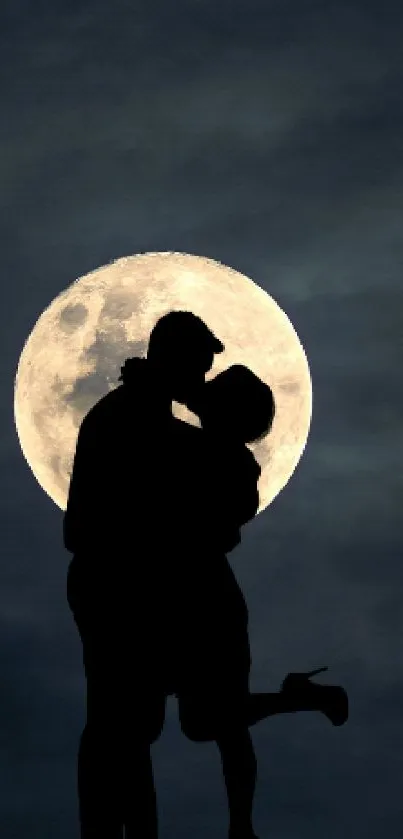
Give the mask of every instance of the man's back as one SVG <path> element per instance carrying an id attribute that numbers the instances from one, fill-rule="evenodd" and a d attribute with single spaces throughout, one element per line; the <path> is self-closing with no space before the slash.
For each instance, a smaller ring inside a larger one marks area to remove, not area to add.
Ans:
<path id="1" fill-rule="evenodd" d="M 83 421 L 79 432 L 64 522 L 64 537 L 66 549 L 74 553 L 84 547 L 120 543 L 131 535 L 133 541 L 145 538 L 148 523 L 154 504 L 156 487 L 158 483 L 158 467 L 163 468 L 163 447 L 167 430 L 167 420 L 159 417 L 156 402 L 156 395 L 148 378 L 146 362 L 139 367 L 137 386 L 120 386 L 105 396 L 92 408 Z"/>
<path id="2" fill-rule="evenodd" d="M 115 648 L 123 651 L 122 638 L 130 639 L 130 656 L 145 662 L 164 659 L 161 628 L 165 626 L 178 590 L 180 556 L 177 534 L 181 525 L 180 504 L 175 487 L 176 478 L 181 474 L 179 437 L 175 443 L 176 422 L 167 408 L 159 415 L 155 389 L 145 364 L 139 367 L 138 387 L 123 385 L 100 400 L 83 420 L 78 438 L 64 526 L 65 545 L 74 555 L 69 571 L 69 601 L 78 624 L 87 638 L 96 636 L 101 659 L 111 639 L 116 639 Z"/>

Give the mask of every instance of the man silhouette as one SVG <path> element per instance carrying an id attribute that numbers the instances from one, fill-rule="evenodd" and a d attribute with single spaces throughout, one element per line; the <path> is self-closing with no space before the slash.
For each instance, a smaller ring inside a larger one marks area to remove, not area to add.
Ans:
<path id="1" fill-rule="evenodd" d="M 157 837 L 157 816 L 150 747 L 160 734 L 164 723 L 166 688 L 161 632 L 169 605 L 164 586 L 173 586 L 172 568 L 164 578 L 161 556 L 175 533 L 175 451 L 171 434 L 176 422 L 171 411 L 172 400 L 187 403 L 202 385 L 216 353 L 225 348 L 200 318 L 189 312 L 175 311 L 162 317 L 151 332 L 146 359 L 128 359 L 122 369 L 122 385 L 103 397 L 85 416 L 79 431 L 63 528 L 64 545 L 74 555 L 68 570 L 67 595 L 81 637 L 87 685 L 87 720 L 80 742 L 78 761 L 78 796 L 82 839 L 122 839 L 124 824 L 127 838 L 137 825 L 144 837 Z M 133 583 L 128 596 L 128 568 L 133 567 Z M 137 811 L 133 821 L 133 797 Z"/>

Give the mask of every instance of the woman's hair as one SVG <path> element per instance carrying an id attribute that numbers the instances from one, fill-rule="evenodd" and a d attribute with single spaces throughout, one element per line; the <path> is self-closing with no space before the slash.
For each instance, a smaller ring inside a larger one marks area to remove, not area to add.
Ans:
<path id="1" fill-rule="evenodd" d="M 202 410 L 200 416 L 203 425 L 213 426 L 217 422 L 222 430 L 228 429 L 231 436 L 237 435 L 244 443 L 252 443 L 269 432 L 272 425 L 275 413 L 275 403 L 271 388 L 266 384 L 246 366 L 237 364 L 228 368 L 206 383 Z"/>

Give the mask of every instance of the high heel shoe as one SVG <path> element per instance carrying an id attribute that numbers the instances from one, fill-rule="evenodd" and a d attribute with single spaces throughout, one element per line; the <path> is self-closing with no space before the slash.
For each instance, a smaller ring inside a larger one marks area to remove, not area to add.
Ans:
<path id="1" fill-rule="evenodd" d="M 329 669 L 326 667 L 322 667 L 306 673 L 291 673 L 287 675 L 282 684 L 281 691 L 285 694 L 294 699 L 297 704 L 300 699 L 302 707 L 306 709 L 319 710 L 331 721 L 334 726 L 341 726 L 347 721 L 349 712 L 348 696 L 345 690 L 339 686 L 335 686 L 323 685 L 311 682 L 310 678 Z"/>

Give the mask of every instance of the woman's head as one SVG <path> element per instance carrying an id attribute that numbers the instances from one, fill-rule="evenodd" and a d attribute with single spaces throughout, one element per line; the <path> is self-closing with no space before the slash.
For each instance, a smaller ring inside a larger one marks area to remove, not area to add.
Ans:
<path id="1" fill-rule="evenodd" d="M 271 428 L 275 412 L 275 404 L 271 388 L 266 384 L 248 368 L 242 365 L 232 365 L 204 385 L 204 395 L 203 404 L 200 411 L 200 418 L 203 427 L 218 429 L 223 433 L 227 433 L 245 443 L 252 443 L 269 432 Z"/>

